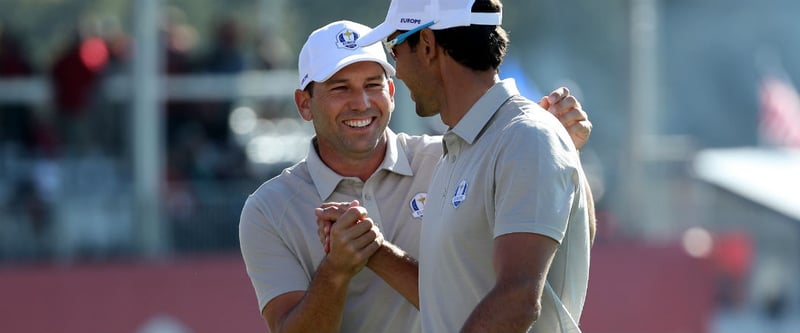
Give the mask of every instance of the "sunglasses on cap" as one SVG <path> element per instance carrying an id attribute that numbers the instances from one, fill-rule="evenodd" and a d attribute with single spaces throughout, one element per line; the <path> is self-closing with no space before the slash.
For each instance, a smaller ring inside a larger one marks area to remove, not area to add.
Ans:
<path id="1" fill-rule="evenodd" d="M 394 48 L 398 45 L 402 43 L 410 36 L 424 29 L 433 25 L 437 21 L 431 21 L 421 25 L 413 29 L 400 34 L 391 40 L 383 42 L 384 46 L 391 56 L 396 59 L 396 56 Z"/>

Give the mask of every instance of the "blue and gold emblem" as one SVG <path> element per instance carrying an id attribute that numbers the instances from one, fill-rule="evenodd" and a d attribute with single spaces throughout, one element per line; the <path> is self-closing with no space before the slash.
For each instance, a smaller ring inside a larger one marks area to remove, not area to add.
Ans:
<path id="1" fill-rule="evenodd" d="M 422 219 L 424 214 L 424 206 L 426 199 L 427 193 L 423 192 L 417 194 L 410 200 L 410 205 L 413 217 L 418 219 Z"/>
<path id="2" fill-rule="evenodd" d="M 456 208 L 462 203 L 465 201 L 467 192 L 468 185 L 466 181 L 467 180 L 461 180 L 456 189 L 454 195 L 452 199 L 452 203 L 455 208 Z"/>
<path id="3" fill-rule="evenodd" d="M 356 49 L 357 47 L 356 41 L 360 37 L 358 33 L 349 29 L 345 29 L 341 31 L 336 35 L 336 43 L 337 47 L 341 48 L 350 49 Z"/>

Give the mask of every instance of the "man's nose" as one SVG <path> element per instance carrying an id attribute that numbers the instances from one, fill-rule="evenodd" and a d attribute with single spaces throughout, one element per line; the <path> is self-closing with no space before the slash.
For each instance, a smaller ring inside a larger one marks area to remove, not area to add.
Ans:
<path id="1" fill-rule="evenodd" d="M 358 90 L 354 91 L 353 95 L 350 100 L 350 108 L 353 110 L 364 111 L 368 109 L 371 105 L 369 96 L 363 88 Z"/>

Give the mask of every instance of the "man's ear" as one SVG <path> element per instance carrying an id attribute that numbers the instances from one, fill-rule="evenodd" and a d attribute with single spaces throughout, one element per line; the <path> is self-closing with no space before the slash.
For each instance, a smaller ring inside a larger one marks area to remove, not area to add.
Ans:
<path id="1" fill-rule="evenodd" d="M 392 78 L 388 78 L 387 81 L 388 81 L 389 93 L 391 99 L 394 100 L 395 88 L 395 86 Z"/>
<path id="2" fill-rule="evenodd" d="M 430 61 L 436 57 L 436 39 L 433 30 L 427 28 L 420 31 L 420 41 L 417 47 L 417 53 L 421 53 L 422 56 Z"/>
<path id="3" fill-rule="evenodd" d="M 303 119 L 307 121 L 311 121 L 313 119 L 311 111 L 311 96 L 309 92 L 300 89 L 296 89 L 294 95 L 296 105 L 298 112 Z"/>

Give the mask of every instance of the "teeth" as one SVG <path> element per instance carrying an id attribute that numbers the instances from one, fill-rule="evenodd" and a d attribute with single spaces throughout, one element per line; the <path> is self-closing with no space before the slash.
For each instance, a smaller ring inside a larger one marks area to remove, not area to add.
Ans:
<path id="1" fill-rule="evenodd" d="M 354 127 L 359 128 L 365 127 L 371 124 L 372 120 L 370 117 L 369 119 L 357 120 L 349 120 L 343 122 L 350 127 Z"/>

